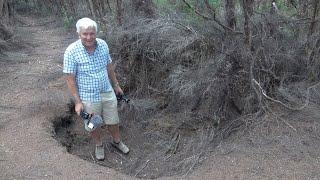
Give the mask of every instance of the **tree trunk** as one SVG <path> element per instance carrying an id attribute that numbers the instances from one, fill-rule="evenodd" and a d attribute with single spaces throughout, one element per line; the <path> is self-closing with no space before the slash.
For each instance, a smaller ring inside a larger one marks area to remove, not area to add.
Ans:
<path id="1" fill-rule="evenodd" d="M 303 17 L 307 14 L 308 5 L 308 1 L 304 0 L 299 0 L 299 10 L 298 11 L 300 16 Z"/>
<path id="2" fill-rule="evenodd" d="M 132 0 L 133 6 L 134 6 L 134 10 L 137 14 L 142 15 L 149 18 L 154 18 L 155 16 L 154 5 L 152 0 Z"/>
<path id="3" fill-rule="evenodd" d="M 96 21 L 96 16 L 94 6 L 92 0 L 89 0 L 89 4 L 90 10 L 94 20 Z"/>
<path id="4" fill-rule="evenodd" d="M 311 36 L 315 31 L 317 23 L 316 19 L 318 15 L 319 9 L 319 0 L 314 0 L 313 3 L 313 7 L 312 5 L 313 9 L 314 7 L 312 15 L 312 19 L 309 29 L 309 34 L 307 35 Z"/>
<path id="5" fill-rule="evenodd" d="M 68 2 L 68 3 L 70 11 L 72 16 L 75 16 L 76 15 L 75 2 L 76 1 L 70 0 Z"/>
<path id="6" fill-rule="evenodd" d="M 1 18 L 3 14 L 2 15 L 3 8 L 5 1 L 6 0 L 0 0 L 0 12 Z"/>
<path id="7" fill-rule="evenodd" d="M 0 0 L 0 17 L 1 15 L 0 22 L 0 55 L 3 51 L 4 50 L 8 48 L 8 47 L 7 43 L 5 41 L 11 38 L 13 34 L 12 33 L 8 27 L 7 25 L 11 24 L 10 23 L 10 18 L 12 15 L 12 8 L 9 3 L 8 0 Z"/>
<path id="8" fill-rule="evenodd" d="M 9 6 L 9 2 L 6 0 L 0 0 L 0 17 L 1 15 L 0 23 L 3 23 L 8 24 L 9 22 L 9 15 L 10 11 Z"/>
<path id="9" fill-rule="evenodd" d="M 236 24 L 235 9 L 235 5 L 234 0 L 225 0 L 225 7 L 226 15 L 225 17 L 228 27 L 234 30 L 236 29 Z"/>
<path id="10" fill-rule="evenodd" d="M 100 1 L 95 1 L 96 8 L 98 9 L 98 15 L 101 19 L 103 17 L 106 10 L 105 9 L 105 1 L 98 0 Z"/>
<path id="11" fill-rule="evenodd" d="M 109 10 L 112 11 L 109 0 L 106 0 L 107 5 Z"/>
<path id="12" fill-rule="evenodd" d="M 10 18 L 13 17 L 14 13 L 13 9 L 13 5 L 12 1 L 8 0 L 0 0 L 0 23 L 3 23 L 5 25 L 9 25 L 10 23 Z"/>
<path id="13" fill-rule="evenodd" d="M 242 0 L 242 2 L 244 17 L 245 21 L 244 22 L 244 32 L 245 36 L 244 40 L 246 45 L 248 49 L 251 49 L 252 45 L 252 33 L 251 22 L 251 18 L 253 14 L 253 4 L 254 0 Z"/>
<path id="14" fill-rule="evenodd" d="M 122 6 L 122 0 L 116 0 L 116 14 L 117 14 L 116 16 L 118 25 L 121 26 L 123 22 L 123 12 L 124 10 Z"/>

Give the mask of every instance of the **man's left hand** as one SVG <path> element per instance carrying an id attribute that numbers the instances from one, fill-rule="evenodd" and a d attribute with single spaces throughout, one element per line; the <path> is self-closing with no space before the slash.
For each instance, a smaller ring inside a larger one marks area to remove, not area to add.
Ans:
<path id="1" fill-rule="evenodd" d="M 115 94 L 118 95 L 123 95 L 124 94 L 123 91 L 119 85 L 115 86 L 117 87 L 114 87 Z"/>

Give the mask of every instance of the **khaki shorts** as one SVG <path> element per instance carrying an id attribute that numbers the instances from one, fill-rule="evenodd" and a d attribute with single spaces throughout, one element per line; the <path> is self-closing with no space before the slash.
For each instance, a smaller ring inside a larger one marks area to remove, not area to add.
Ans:
<path id="1" fill-rule="evenodd" d="M 87 113 L 92 113 L 100 115 L 104 121 L 106 125 L 114 125 L 119 123 L 119 119 L 117 107 L 117 99 L 115 94 L 114 91 L 109 91 L 111 92 L 101 93 L 101 98 L 102 98 L 101 102 L 93 102 L 83 101 L 85 111 L 89 112 Z M 87 124 L 85 121 L 85 129 L 88 130 Z"/>

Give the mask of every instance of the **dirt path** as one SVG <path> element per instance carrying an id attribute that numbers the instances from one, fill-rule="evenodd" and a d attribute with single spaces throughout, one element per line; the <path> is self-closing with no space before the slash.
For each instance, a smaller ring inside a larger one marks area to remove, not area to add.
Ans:
<path id="1" fill-rule="evenodd" d="M 44 18 L 25 16 L 21 16 L 19 20 L 23 23 L 15 29 L 16 39 L 26 46 L 22 50 L 7 52 L 7 56 L 0 56 L 0 87 L 2 95 L 0 101 L 0 179 L 134 179 L 109 168 L 83 160 L 76 156 L 69 154 L 64 147 L 52 137 L 54 132 L 51 121 L 58 115 L 62 115 L 67 109 L 66 105 L 69 100 L 65 83 L 62 77 L 62 65 L 63 53 L 67 45 L 76 39 L 75 35 L 67 34 L 60 24 L 50 17 Z M 195 171 L 190 170 L 190 174 L 186 177 L 174 177 L 161 179 L 320 179 L 320 123 L 319 106 L 314 104 L 301 111 L 293 112 L 280 111 L 278 119 L 273 116 L 266 116 L 253 125 L 248 126 L 244 131 L 239 131 L 223 142 L 216 148 L 212 148 L 206 157 L 200 157 L 193 162 L 201 162 L 201 166 L 194 166 Z"/>

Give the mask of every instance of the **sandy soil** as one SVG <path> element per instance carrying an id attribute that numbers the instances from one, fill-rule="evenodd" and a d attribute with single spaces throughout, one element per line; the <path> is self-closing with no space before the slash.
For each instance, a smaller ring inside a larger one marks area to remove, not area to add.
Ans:
<path id="1" fill-rule="evenodd" d="M 1 89 L 0 110 L 1 117 L 0 122 L 0 179 L 134 179 L 134 178 L 120 173 L 110 168 L 101 166 L 96 163 L 89 162 L 67 152 L 66 148 L 53 138 L 54 132 L 52 122 L 57 116 L 65 114 L 69 100 L 65 83 L 62 77 L 62 63 L 63 53 L 68 44 L 78 38 L 73 34 L 66 33 L 65 29 L 51 17 L 41 18 L 34 16 L 20 16 L 20 24 L 15 30 L 15 41 L 20 42 L 24 45 L 23 49 L 8 52 L 0 58 L 0 85 Z M 311 103 L 307 108 L 296 112 L 274 109 L 275 115 L 271 113 L 253 123 L 249 120 L 245 121 L 248 125 L 243 127 L 238 131 L 219 143 L 216 147 L 206 150 L 205 156 L 199 157 L 197 164 L 187 176 L 164 177 L 160 179 L 320 179 L 320 106 Z"/>

